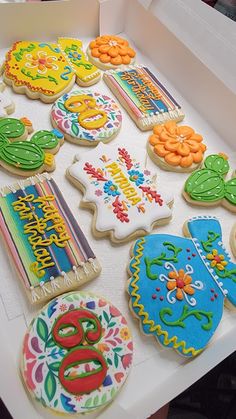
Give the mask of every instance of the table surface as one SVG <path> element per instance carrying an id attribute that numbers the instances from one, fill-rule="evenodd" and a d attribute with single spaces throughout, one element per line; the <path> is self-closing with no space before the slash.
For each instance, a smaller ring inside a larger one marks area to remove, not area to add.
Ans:
<path id="1" fill-rule="evenodd" d="M 65 177 L 65 169 L 72 164 L 74 155 L 85 153 L 89 149 L 65 142 L 56 157 L 56 169 L 53 176 L 90 243 L 102 266 L 101 276 L 82 288 L 104 296 L 115 304 L 127 318 L 133 334 L 135 351 L 132 371 L 124 387 L 113 403 L 105 411 L 100 413 L 99 417 L 104 419 L 129 418 L 146 418 L 197 380 L 231 353 L 236 348 L 236 314 L 225 309 L 222 321 L 206 350 L 195 359 L 189 360 L 177 354 L 174 350 L 160 347 L 154 339 L 140 334 L 138 323 L 130 314 L 128 306 L 128 297 L 125 290 L 127 275 L 126 268 L 129 261 L 129 251 L 131 243 L 119 246 L 111 245 L 109 239 L 95 239 L 91 232 L 92 213 L 78 207 L 82 196 L 81 192 L 71 185 Z M 54 417 L 32 403 L 25 393 L 18 374 L 18 362 L 21 344 L 28 324 L 37 311 L 29 306 L 18 284 L 15 272 L 9 260 L 1 243 L 0 256 L 1 275 L 0 288 L 0 326 L 2 341 L 0 364 L 2 373 L 0 379 L 0 394 L 14 418 L 30 417 L 30 418 Z M 146 156 L 146 166 L 157 175 L 158 182 L 165 184 L 167 189 L 174 194 L 173 218 L 169 224 L 153 231 L 182 236 L 182 226 L 187 218 L 198 215 L 214 215 L 219 218 L 222 224 L 224 242 L 228 244 L 230 231 L 235 220 L 235 216 L 222 207 L 211 208 L 190 207 L 182 197 L 181 193 L 187 174 L 178 174 L 162 171 Z M 208 153 L 222 151 L 231 156 L 230 161 L 232 167 L 236 167 L 236 157 L 233 151 L 195 110 L 168 81 L 139 51 L 136 61 L 149 66 L 181 105 L 186 115 L 184 124 L 192 126 L 195 130 L 203 135 L 208 148 Z M 33 123 L 34 129 L 51 129 L 49 114 L 51 106 L 37 101 L 31 101 L 24 96 L 14 94 L 8 87 L 8 91 L 15 103 L 16 109 L 13 118 L 27 116 Z M 122 109 L 123 121 L 120 133 L 111 144 L 130 144 L 142 148 L 146 154 L 146 143 L 149 133 L 142 133 L 132 121 L 126 112 Z M 16 177 L 1 171 L 0 180 L 0 187 L 14 183 Z M 102 80 L 97 84 L 91 87 L 90 91 L 97 91 L 114 97 Z M 5 58 L 3 49 L 0 53 L 0 59 Z M 97 417 L 97 414 L 85 416 L 89 418 Z M 88 40 L 84 39 L 86 46 Z"/>

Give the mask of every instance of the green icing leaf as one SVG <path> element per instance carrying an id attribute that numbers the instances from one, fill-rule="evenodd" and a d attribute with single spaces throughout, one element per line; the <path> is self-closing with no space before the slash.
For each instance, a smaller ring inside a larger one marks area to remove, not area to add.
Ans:
<path id="1" fill-rule="evenodd" d="M 42 131 L 39 131 L 33 135 L 30 141 L 30 143 L 36 144 L 38 146 L 43 149 L 53 149 L 57 147 L 58 145 L 58 138 L 50 131 L 44 130 L 40 130 Z"/>
<path id="2" fill-rule="evenodd" d="M 104 311 L 103 310 L 103 315 L 105 320 L 106 320 L 107 323 L 109 323 L 109 318 L 108 314 Z"/>
<path id="3" fill-rule="evenodd" d="M 50 348 L 57 346 L 53 338 L 51 337 L 47 340 L 46 345 L 47 346 L 45 347 Z"/>
<path id="4" fill-rule="evenodd" d="M 179 319 L 174 320 L 170 321 L 165 318 L 173 315 L 173 311 L 172 309 L 168 307 L 161 310 L 159 314 L 161 320 L 165 325 L 179 327 L 184 328 L 187 326 L 184 322 L 185 319 L 191 316 L 194 316 L 198 321 L 202 321 L 204 318 L 208 321 L 201 325 L 201 328 L 206 331 L 208 331 L 212 329 L 213 323 L 212 319 L 213 317 L 213 313 L 195 309 L 193 310 L 189 309 L 189 308 L 186 304 L 183 308 L 182 313 Z"/>
<path id="5" fill-rule="evenodd" d="M 225 199 L 231 203 L 231 204 L 236 205 L 236 178 L 234 178 L 226 182 L 225 187 Z"/>
<path id="6" fill-rule="evenodd" d="M 211 155 L 207 157 L 204 163 L 205 167 L 212 170 L 216 172 L 222 176 L 226 175 L 228 172 L 230 167 L 228 162 L 223 156 L 217 155 Z"/>
<path id="7" fill-rule="evenodd" d="M 88 401 L 86 401 L 84 406 L 86 407 L 90 407 L 92 403 L 92 398 L 91 397 L 86 400 Z"/>
<path id="8" fill-rule="evenodd" d="M 48 338 L 48 329 L 47 325 L 45 321 L 39 317 L 37 321 L 36 329 L 39 336 L 44 342 L 46 342 Z"/>
<path id="9" fill-rule="evenodd" d="M 77 136 L 79 133 L 79 129 L 77 124 L 73 122 L 71 126 L 71 129 L 74 135 Z"/>
<path id="10" fill-rule="evenodd" d="M 109 365 L 112 365 L 112 362 L 110 358 L 107 358 L 106 360 Z"/>
<path id="11" fill-rule="evenodd" d="M 11 118 L 2 118 L 4 119 L 0 119 L 0 133 L 4 135 L 5 137 L 10 139 L 13 138 L 18 138 L 22 136 L 24 134 L 25 130 L 25 126 L 19 119 Z"/>
<path id="12" fill-rule="evenodd" d="M 111 398 L 113 398 L 115 396 L 116 392 L 116 391 L 114 387 L 112 387 L 111 392 Z"/>
<path id="13" fill-rule="evenodd" d="M 64 104 L 59 101 L 57 104 L 58 108 L 64 112 L 66 113 L 70 113 L 69 112 L 65 107 L 66 106 L 62 105 Z"/>
<path id="14" fill-rule="evenodd" d="M 53 373 L 49 370 L 45 380 L 44 386 L 45 392 L 49 401 L 51 401 L 53 398 L 55 394 L 56 390 L 56 380 Z"/>
<path id="15" fill-rule="evenodd" d="M 117 369 L 119 362 L 119 358 L 117 354 L 115 352 L 114 359 L 114 364 Z"/>
<path id="16" fill-rule="evenodd" d="M 116 322 L 113 322 L 109 323 L 108 327 L 110 327 L 108 328 L 112 327 L 116 325 Z"/>
<path id="17" fill-rule="evenodd" d="M 106 403 L 107 397 L 106 393 L 104 393 L 101 399 L 101 404 L 102 404 Z"/>
<path id="18" fill-rule="evenodd" d="M 56 362 L 49 364 L 48 363 L 48 368 L 53 371 L 55 372 L 59 372 L 58 371 L 60 367 L 61 363 L 60 361 L 56 361 Z"/>
<path id="19" fill-rule="evenodd" d="M 99 401 L 99 397 L 97 396 L 96 395 L 93 401 L 93 405 L 96 406 L 98 405 Z"/>

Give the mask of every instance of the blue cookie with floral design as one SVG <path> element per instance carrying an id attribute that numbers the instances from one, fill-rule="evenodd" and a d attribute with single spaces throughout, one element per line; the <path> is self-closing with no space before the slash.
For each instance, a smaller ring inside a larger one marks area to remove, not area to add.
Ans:
<path id="1" fill-rule="evenodd" d="M 220 223 L 215 217 L 195 217 L 186 222 L 184 226 L 184 233 L 189 238 L 184 238 L 165 234 L 144 236 L 136 242 L 133 251 L 133 255 L 129 267 L 131 277 L 128 287 L 128 292 L 130 296 L 130 306 L 134 314 L 140 321 L 143 332 L 148 335 L 153 335 L 163 346 L 172 347 L 182 355 L 190 357 L 198 355 L 205 347 L 213 335 L 221 320 L 225 298 L 231 307 L 236 307 L 236 265 L 231 260 L 229 255 L 222 242 L 222 235 Z"/>

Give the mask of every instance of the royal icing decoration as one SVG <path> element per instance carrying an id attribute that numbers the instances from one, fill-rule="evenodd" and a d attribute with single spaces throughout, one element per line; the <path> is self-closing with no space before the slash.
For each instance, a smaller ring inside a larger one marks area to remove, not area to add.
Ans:
<path id="1" fill-rule="evenodd" d="M 104 35 L 98 37 L 90 43 L 87 52 L 90 60 L 95 63 L 98 67 L 103 68 L 114 68 L 118 67 L 122 65 L 128 65 L 133 63 L 136 54 L 134 50 L 130 46 L 127 40 L 124 39 L 117 36 L 108 35 Z"/>
<path id="2" fill-rule="evenodd" d="M 127 110 L 140 129 L 145 130 L 151 129 L 154 125 L 164 123 L 169 120 L 180 121 L 184 118 L 184 114 L 180 106 L 169 93 L 165 87 L 160 82 L 151 72 L 147 67 L 141 66 L 130 66 L 123 69 L 111 70 L 106 72 L 103 77 L 105 81 Z"/>
<path id="3" fill-rule="evenodd" d="M 49 103 L 52 102 L 73 86 L 75 78 L 78 84 L 89 85 L 98 81 L 100 74 L 96 67 L 88 63 L 84 56 L 81 49 L 82 45 L 80 41 L 73 40 L 65 38 L 59 38 L 59 44 L 39 42 L 33 42 L 20 41 L 15 43 L 7 54 L 4 69 L 4 79 L 8 84 L 12 85 L 14 90 L 20 93 L 24 92 L 31 98 L 36 99 L 40 99 Z"/>
<path id="4" fill-rule="evenodd" d="M 169 121 L 164 124 L 155 126 L 153 130 L 153 134 L 149 137 L 147 149 L 150 156 L 154 162 L 164 169 L 178 171 L 192 171 L 199 166 L 203 159 L 206 148 L 205 144 L 202 143 L 203 137 L 195 132 L 191 127 L 177 125 L 175 121 Z"/>
<path id="5" fill-rule="evenodd" d="M 19 181 L 18 185 L 6 187 L 1 191 L 0 202 L 0 228 L 5 242 L 14 262 L 24 288 L 32 304 L 40 303 L 66 291 L 76 288 L 85 282 L 97 276 L 100 272 L 100 268 L 95 256 L 55 182 L 47 175 L 38 175 L 23 181 Z"/>
<path id="6" fill-rule="evenodd" d="M 64 135 L 66 139 L 77 144 L 84 144 L 95 145 L 100 142 L 106 142 L 112 139 L 119 132 L 122 121 L 121 111 L 115 101 L 105 95 L 99 93 L 81 90 L 76 90 L 59 98 L 53 105 L 51 113 L 51 118 L 53 125 L 59 129 Z"/>
<path id="7" fill-rule="evenodd" d="M 235 223 L 232 229 L 230 237 L 230 242 L 232 251 L 236 258 L 236 223 Z"/>
<path id="8" fill-rule="evenodd" d="M 4 83 L 0 83 L 0 118 L 6 117 L 8 115 L 14 112 L 15 107 L 13 102 L 9 96 L 5 91 L 5 89 L 6 85 Z"/>
<path id="9" fill-rule="evenodd" d="M 79 292 L 66 294 L 50 302 L 32 322 L 25 336 L 22 351 L 21 373 L 27 389 L 35 399 L 39 401 L 43 406 L 52 409 L 55 413 L 66 414 L 87 413 L 104 407 L 112 401 L 126 380 L 132 363 L 133 349 L 132 337 L 125 318 L 117 308 L 103 298 L 89 293 Z"/>
<path id="10" fill-rule="evenodd" d="M 59 150 L 64 138 L 62 134 L 56 130 L 51 131 L 43 130 L 36 132 L 29 140 L 25 141 L 26 138 L 30 130 L 28 126 L 29 121 L 25 118 L 21 119 L 22 120 L 11 118 L 4 118 L 0 120 L 0 166 L 12 172 L 23 176 L 27 176 L 42 172 L 43 170 L 51 171 L 55 169 L 54 154 Z M 24 139 L 24 141 L 20 140 L 17 139 Z"/>
<path id="11" fill-rule="evenodd" d="M 145 334 L 153 335 L 162 345 L 174 348 L 182 355 L 191 357 L 197 355 L 205 348 L 215 331 L 221 319 L 225 296 L 232 305 L 236 307 L 236 266 L 232 261 L 222 242 L 222 234 L 219 221 L 214 217 L 195 217 L 186 223 L 185 232 L 190 238 L 183 238 L 166 234 L 150 235 L 140 239 L 134 244 L 133 257 L 130 263 L 131 278 L 129 284 L 128 290 L 131 300 L 131 306 L 134 313 L 139 319 L 143 330 Z"/>
<path id="12" fill-rule="evenodd" d="M 96 216 L 95 227 L 97 232 L 101 234 L 110 234 L 113 241 L 124 241 L 129 239 L 131 235 L 138 235 L 140 231 L 148 233 L 152 230 L 154 224 L 163 223 L 169 221 L 171 214 L 170 208 L 173 198 L 166 196 L 156 184 L 155 177 L 144 167 L 145 155 L 142 149 L 135 149 L 121 145 L 117 146 L 108 146 L 100 143 L 94 150 L 85 154 L 80 158 L 76 157 L 79 161 L 73 164 L 68 170 L 68 176 L 75 185 L 85 190 L 84 203 L 96 204 Z"/>
<path id="13" fill-rule="evenodd" d="M 234 212 L 236 212 L 236 177 L 234 172 L 232 179 L 225 181 L 224 179 L 230 169 L 229 163 L 226 156 L 222 154 L 217 155 L 215 154 L 207 157 L 204 162 L 204 167 L 196 171 L 190 175 L 185 184 L 184 190 L 183 194 L 187 201 L 199 205 L 222 205 Z"/>

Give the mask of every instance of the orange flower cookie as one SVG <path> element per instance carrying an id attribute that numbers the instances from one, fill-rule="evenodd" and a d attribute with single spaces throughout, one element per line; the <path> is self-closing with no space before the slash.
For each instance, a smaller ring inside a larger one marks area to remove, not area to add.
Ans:
<path id="1" fill-rule="evenodd" d="M 134 50 L 130 47 L 128 41 L 124 39 L 117 36 L 107 35 L 102 36 L 98 37 L 90 43 L 87 50 L 87 54 L 90 61 L 100 68 L 104 70 L 109 69 L 116 68 L 122 65 L 129 65 L 133 63 L 136 54 Z"/>
<path id="2" fill-rule="evenodd" d="M 195 132 L 190 126 L 178 126 L 175 121 L 170 121 L 164 124 L 156 125 L 153 130 L 153 134 L 149 138 L 147 146 L 148 153 L 151 159 L 160 167 L 165 170 L 180 172 L 190 172 L 199 167 L 203 160 L 206 147 L 202 142 L 203 141 L 203 137 Z"/>

